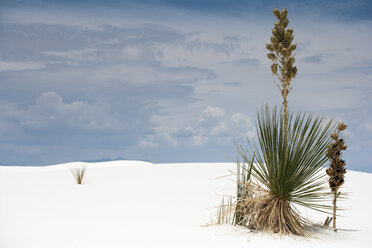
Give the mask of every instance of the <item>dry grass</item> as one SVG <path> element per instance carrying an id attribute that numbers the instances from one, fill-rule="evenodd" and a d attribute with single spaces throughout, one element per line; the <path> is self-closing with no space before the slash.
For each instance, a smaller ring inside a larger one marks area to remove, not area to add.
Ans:
<path id="1" fill-rule="evenodd" d="M 71 169 L 71 171 L 74 177 L 77 184 L 83 184 L 85 182 L 86 174 L 86 164 L 81 164 L 81 165 Z"/>
<path id="2" fill-rule="evenodd" d="M 292 234 L 306 237 L 310 235 L 308 229 L 310 222 L 303 218 L 290 203 L 286 200 L 278 197 L 270 193 L 268 193 L 262 196 L 251 200 L 246 203 L 249 208 L 254 209 L 248 215 L 252 223 L 251 224 L 256 230 L 265 231 L 282 234 Z"/>
<path id="3" fill-rule="evenodd" d="M 233 202 L 233 196 L 232 198 L 231 196 L 226 199 L 224 196 L 222 199 L 220 206 L 218 207 L 216 221 L 214 222 L 211 223 L 213 224 L 221 225 L 224 224 L 233 224 L 234 220 L 234 217 L 235 205 Z"/>
<path id="4" fill-rule="evenodd" d="M 312 237 L 312 227 L 315 224 L 301 216 L 291 203 L 272 194 L 257 183 L 256 183 L 251 180 L 244 186 L 249 190 L 247 194 L 243 196 L 242 195 L 233 202 L 234 197 L 223 198 L 217 212 L 217 220 L 214 224 L 229 224 L 243 226 L 248 228 L 254 230 L 272 233 L 278 233 L 281 235 L 293 235 L 305 237 Z"/>

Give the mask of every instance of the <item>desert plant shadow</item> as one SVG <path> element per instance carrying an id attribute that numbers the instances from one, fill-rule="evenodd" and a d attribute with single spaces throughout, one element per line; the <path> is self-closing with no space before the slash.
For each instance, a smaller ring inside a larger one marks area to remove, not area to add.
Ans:
<path id="1" fill-rule="evenodd" d="M 358 229 L 353 229 L 341 228 L 337 228 L 337 231 L 352 232 L 359 232 L 362 230 Z"/>

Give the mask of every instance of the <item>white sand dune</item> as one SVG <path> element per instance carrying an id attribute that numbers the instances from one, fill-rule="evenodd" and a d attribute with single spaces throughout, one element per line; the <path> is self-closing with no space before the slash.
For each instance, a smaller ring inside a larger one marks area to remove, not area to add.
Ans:
<path id="1" fill-rule="evenodd" d="M 251 232 L 244 228 L 227 225 L 204 227 L 214 215 L 223 195 L 234 195 L 235 185 L 232 178 L 215 178 L 229 174 L 228 170 L 234 170 L 236 165 L 229 163 L 153 164 L 138 161 L 117 161 L 100 163 L 87 163 L 87 173 L 86 184 L 76 185 L 70 169 L 81 164 L 80 162 L 41 167 L 10 167 L 0 166 L 0 248 L 91 248 L 170 247 L 174 248 L 183 247 L 245 247 L 328 247 L 372 247 L 372 231 L 371 190 L 372 174 L 350 171 L 346 175 L 346 183 L 342 189 L 350 194 L 347 200 L 342 201 L 339 205 L 347 209 L 338 220 L 339 231 L 324 230 L 318 233 L 316 238 L 305 240 Z M 324 221 L 326 215 L 306 211 L 302 213 L 319 222 Z"/>

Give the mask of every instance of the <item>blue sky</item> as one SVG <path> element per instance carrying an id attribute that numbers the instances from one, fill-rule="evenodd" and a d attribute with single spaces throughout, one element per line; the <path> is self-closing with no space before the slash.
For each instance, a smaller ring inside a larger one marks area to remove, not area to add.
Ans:
<path id="1" fill-rule="evenodd" d="M 287 7 L 298 47 L 296 56 L 298 71 L 289 100 L 289 106 L 292 110 L 324 115 L 348 123 L 347 142 L 349 148 L 344 155 L 350 169 L 372 172 L 372 159 L 368 151 L 372 144 L 372 55 L 369 51 L 372 35 L 371 1 L 306 1 L 306 5 L 298 1 L 165 1 L 76 1 L 6 1 L 0 1 L 0 163 L 8 165 L 41 165 L 83 160 L 98 160 L 102 158 L 118 158 L 146 160 L 154 162 L 201 162 L 228 161 L 236 156 L 233 141 L 242 141 L 245 136 L 255 139 L 255 118 L 257 109 L 266 102 L 273 105 L 281 103 L 281 96 L 274 84 L 275 79 L 271 74 L 264 44 L 268 42 L 274 21 L 271 7 Z"/>

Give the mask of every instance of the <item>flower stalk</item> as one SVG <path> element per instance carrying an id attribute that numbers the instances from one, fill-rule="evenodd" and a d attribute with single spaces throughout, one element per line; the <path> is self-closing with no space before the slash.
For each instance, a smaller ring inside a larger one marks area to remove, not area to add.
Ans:
<path id="1" fill-rule="evenodd" d="M 293 53 L 296 48 L 296 44 L 292 44 L 294 37 L 292 28 L 287 28 L 289 23 L 287 16 L 288 12 L 286 8 L 280 11 L 274 7 L 273 13 L 276 18 L 276 21 L 272 30 L 272 35 L 270 39 L 270 43 L 266 44 L 266 49 L 270 51 L 267 55 L 272 62 L 271 69 L 272 73 L 278 77 L 279 83 L 274 82 L 280 91 L 283 99 L 284 130 L 284 136 L 286 140 L 288 125 L 288 112 L 287 107 L 288 103 L 287 99 L 288 95 L 292 89 L 291 83 L 292 79 L 296 76 L 298 67 L 294 66 L 295 60 Z"/>
<path id="2" fill-rule="evenodd" d="M 331 137 L 333 141 L 328 148 L 326 155 L 330 161 L 330 167 L 326 171 L 329 177 L 329 185 L 331 189 L 333 196 L 333 223 L 332 228 L 333 226 L 334 231 L 337 231 L 336 226 L 336 217 L 337 203 L 337 199 L 340 195 L 339 189 L 344 183 L 344 175 L 346 171 L 345 167 L 346 163 L 345 161 L 341 159 L 342 151 L 346 150 L 347 148 L 343 139 L 340 134 L 343 131 L 347 128 L 347 125 L 343 123 L 339 123 L 337 131 L 332 134 Z"/>

